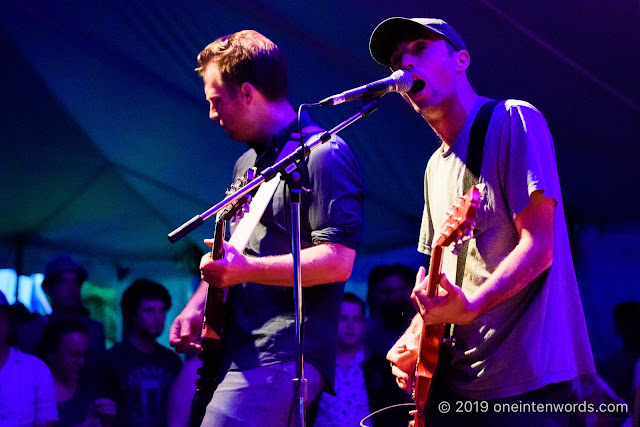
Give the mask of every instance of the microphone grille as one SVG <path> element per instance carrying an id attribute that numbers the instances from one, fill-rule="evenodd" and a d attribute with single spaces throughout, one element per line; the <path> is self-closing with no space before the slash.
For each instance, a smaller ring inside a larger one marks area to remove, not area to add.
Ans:
<path id="1" fill-rule="evenodd" d="M 405 93 L 409 91 L 412 87 L 414 82 L 413 76 L 408 72 L 404 70 L 398 70 L 393 72 L 391 76 L 396 83 L 397 86 L 396 91 L 400 93 Z"/>

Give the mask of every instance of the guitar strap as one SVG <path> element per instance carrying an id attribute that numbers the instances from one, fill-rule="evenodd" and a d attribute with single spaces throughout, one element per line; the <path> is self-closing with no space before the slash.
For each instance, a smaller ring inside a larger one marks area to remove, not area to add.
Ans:
<path id="1" fill-rule="evenodd" d="M 470 133 L 466 163 L 466 168 L 463 180 L 463 195 L 474 185 L 478 184 L 482 162 L 484 145 L 489 124 L 493 111 L 500 101 L 494 100 L 484 104 L 479 111 L 473 123 Z M 461 288 L 466 261 L 468 246 L 468 240 L 459 251 L 455 284 Z"/>
<path id="2" fill-rule="evenodd" d="M 500 101 L 498 100 L 493 100 L 484 104 L 480 109 L 474 121 L 470 131 L 466 162 L 466 168 L 463 180 L 463 190 L 462 194 L 465 194 L 474 185 L 478 184 L 482 163 L 484 145 L 489 124 L 492 115 L 495 108 Z M 469 240 L 462 245 L 458 253 L 455 285 L 461 287 L 462 285 L 468 250 Z M 453 333 L 453 325 L 451 325 L 446 335 L 450 337 Z"/>

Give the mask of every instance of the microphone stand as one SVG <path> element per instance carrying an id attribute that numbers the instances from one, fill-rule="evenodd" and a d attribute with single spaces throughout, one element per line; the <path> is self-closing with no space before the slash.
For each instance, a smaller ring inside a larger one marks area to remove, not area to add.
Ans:
<path id="1" fill-rule="evenodd" d="M 304 160 L 314 148 L 330 140 L 331 136 L 350 125 L 360 118 L 368 116 L 378 108 L 378 98 L 361 108 L 360 111 L 330 130 L 313 136 L 305 143 L 290 154 L 272 166 L 264 169 L 259 176 L 240 189 L 206 211 L 194 217 L 173 231 L 168 236 L 169 240 L 174 243 L 201 225 L 206 220 L 228 205 L 256 188 L 263 183 L 272 179 L 279 171 L 285 176 L 289 185 L 291 197 L 291 217 L 290 224 L 292 232 L 291 239 L 293 262 L 293 282 L 297 347 L 296 370 L 296 377 L 293 381 L 298 403 L 298 427 L 305 427 L 305 405 L 307 397 L 307 381 L 304 377 L 303 362 L 303 333 L 301 264 L 300 257 L 301 248 L 300 227 L 300 193 L 302 189 L 302 182 L 300 173 L 296 170 L 298 163 Z"/>

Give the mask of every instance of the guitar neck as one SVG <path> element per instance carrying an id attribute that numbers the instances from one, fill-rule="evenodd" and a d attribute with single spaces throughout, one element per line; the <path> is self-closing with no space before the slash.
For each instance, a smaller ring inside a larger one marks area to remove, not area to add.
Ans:
<path id="1" fill-rule="evenodd" d="M 216 260 L 221 259 L 224 255 L 224 249 L 223 244 L 225 235 L 226 227 L 226 220 L 221 219 L 216 222 L 215 228 L 214 243 L 212 246 L 212 259 Z"/>
<path id="2" fill-rule="evenodd" d="M 442 246 L 437 245 L 432 248 L 432 251 L 429 269 L 428 278 L 427 289 L 426 289 L 428 296 L 432 297 L 437 296 L 437 293 L 441 275 L 441 271 L 443 259 L 443 250 Z"/>
<path id="3" fill-rule="evenodd" d="M 468 192 L 453 205 L 451 212 L 447 213 L 447 218 L 433 240 L 431 258 L 426 291 L 429 297 L 437 297 L 441 274 L 444 248 L 455 242 L 458 246 L 463 241 L 469 239 L 475 225 L 474 220 L 475 211 L 479 204 L 485 187 L 481 184 L 470 188 Z M 445 324 L 423 324 L 418 353 L 414 383 L 414 399 L 416 403 L 416 410 L 414 414 L 414 426 L 419 427 L 425 427 L 425 412 L 430 398 L 432 381 L 435 375 L 438 364 L 439 350 L 443 339 L 446 326 Z"/>

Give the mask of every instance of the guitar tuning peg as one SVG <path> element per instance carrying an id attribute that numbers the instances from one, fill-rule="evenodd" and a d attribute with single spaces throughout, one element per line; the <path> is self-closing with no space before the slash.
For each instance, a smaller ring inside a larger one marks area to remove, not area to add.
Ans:
<path id="1" fill-rule="evenodd" d="M 452 249 L 452 253 L 455 255 L 458 255 L 458 246 L 456 243 Z"/>
<path id="2" fill-rule="evenodd" d="M 247 203 L 246 202 L 243 206 L 242 210 L 244 213 L 248 213 L 250 210 L 250 205 Z"/>
<path id="3" fill-rule="evenodd" d="M 236 220 L 237 221 L 243 218 L 244 217 L 244 213 L 243 210 L 239 210 L 236 214 L 235 218 Z"/>

